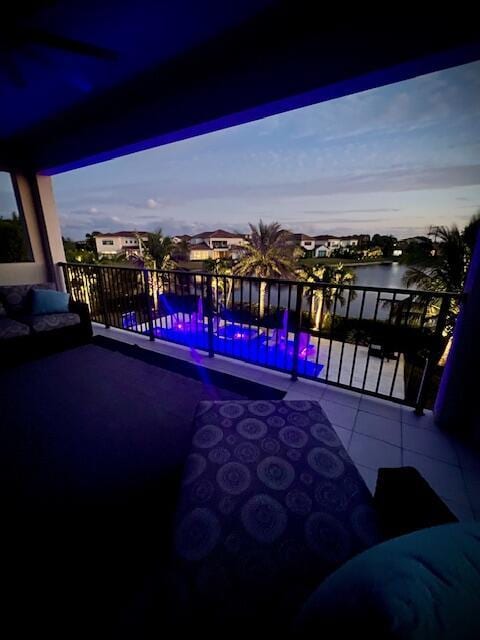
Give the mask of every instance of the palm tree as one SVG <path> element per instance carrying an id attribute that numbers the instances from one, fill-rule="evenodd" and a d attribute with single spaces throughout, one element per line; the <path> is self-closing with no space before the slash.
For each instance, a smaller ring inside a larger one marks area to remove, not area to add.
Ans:
<path id="1" fill-rule="evenodd" d="M 472 216 L 469 222 L 464 229 L 463 233 L 463 237 L 467 250 L 469 260 L 473 254 L 478 232 L 480 228 L 480 208 L 476 214 Z"/>
<path id="2" fill-rule="evenodd" d="M 342 263 L 339 263 L 335 266 L 317 264 L 310 268 L 301 269 L 297 273 L 300 279 L 306 282 L 315 283 L 327 283 L 338 286 L 312 288 L 310 294 L 313 298 L 311 308 L 311 318 L 314 327 L 317 331 L 329 323 L 331 316 L 331 310 L 335 300 L 344 306 L 346 302 L 345 289 L 340 285 L 353 285 L 356 279 L 356 274 L 353 270 L 346 269 Z M 352 290 L 350 294 L 350 299 L 356 298 L 356 292 Z"/>
<path id="3" fill-rule="evenodd" d="M 174 269 L 178 265 L 172 260 L 171 256 L 174 246 L 172 239 L 168 236 L 164 236 L 160 228 L 155 232 L 149 233 L 146 245 L 137 234 L 139 245 L 142 249 L 143 257 L 145 264 L 150 263 L 151 268 L 162 270 Z"/>
<path id="4" fill-rule="evenodd" d="M 223 258 L 218 258 L 216 259 L 208 259 L 204 261 L 204 271 L 218 277 L 212 279 L 212 286 L 217 306 L 218 308 L 218 290 L 221 290 L 224 300 L 225 307 L 228 307 L 233 287 L 233 280 L 231 277 L 225 278 L 219 276 L 232 276 L 232 265 L 231 260 Z"/>
<path id="5" fill-rule="evenodd" d="M 455 224 L 451 228 L 440 226 L 431 227 L 428 232 L 429 236 L 435 238 L 434 247 L 431 255 L 427 255 L 421 258 L 415 257 L 415 264 L 411 264 L 404 275 L 404 282 L 408 288 L 415 286 L 421 289 L 432 291 L 447 291 L 458 292 L 462 290 L 466 271 L 466 247 L 463 236 Z"/>
<path id="6" fill-rule="evenodd" d="M 266 280 L 274 278 L 292 279 L 295 275 L 298 250 L 289 242 L 290 236 L 289 232 L 283 230 L 278 222 L 267 224 L 260 220 L 258 226 L 250 224 L 251 235 L 249 244 L 246 248 L 244 255 L 234 267 L 234 272 L 241 276 L 253 276 L 261 278 L 259 296 L 259 317 L 263 318 L 265 309 L 265 298 L 268 284 Z"/>
<path id="7" fill-rule="evenodd" d="M 160 228 L 156 232 L 148 233 L 148 238 L 146 244 L 137 233 L 137 238 L 141 252 L 144 266 L 155 271 L 148 270 L 148 294 L 152 297 L 154 309 L 157 309 L 159 296 L 164 292 L 164 279 L 166 275 L 162 273 L 157 273 L 156 270 L 172 270 L 177 268 L 177 264 L 172 260 L 171 255 L 173 247 L 173 242 L 170 237 L 164 236 Z"/>
<path id="8" fill-rule="evenodd" d="M 176 260 L 186 261 L 189 259 L 190 251 L 190 246 L 188 241 L 184 237 L 180 242 L 176 243 L 172 243 L 172 249 L 171 253 L 173 258 Z"/>
<path id="9" fill-rule="evenodd" d="M 478 212 L 461 232 L 455 224 L 450 227 L 442 226 L 434 226 L 429 229 L 428 235 L 434 239 L 434 248 L 431 255 L 413 258 L 414 263 L 409 265 L 404 277 L 404 284 L 408 287 L 415 286 L 426 291 L 460 293 L 463 289 L 466 275 L 480 225 L 480 212 Z M 452 301 L 449 308 L 443 333 L 445 337 L 451 338 L 456 317 L 459 311 L 458 302 Z M 438 318 L 441 298 L 433 298 L 428 301 L 427 319 Z M 414 304 L 427 305 L 423 296 L 413 294 L 412 299 Z M 450 345 L 450 339 L 439 363 L 444 364 Z"/>

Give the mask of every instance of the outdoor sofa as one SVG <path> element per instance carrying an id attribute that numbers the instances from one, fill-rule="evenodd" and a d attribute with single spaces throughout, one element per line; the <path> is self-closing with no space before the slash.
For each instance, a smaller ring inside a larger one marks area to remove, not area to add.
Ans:
<path id="1" fill-rule="evenodd" d="M 33 313 L 32 304 L 32 290 L 47 290 L 52 291 L 56 289 L 54 283 L 31 284 L 0 286 L 0 365 L 10 365 L 88 342 L 92 335 L 92 330 L 88 305 L 70 300 L 66 311 L 58 313 Z"/>

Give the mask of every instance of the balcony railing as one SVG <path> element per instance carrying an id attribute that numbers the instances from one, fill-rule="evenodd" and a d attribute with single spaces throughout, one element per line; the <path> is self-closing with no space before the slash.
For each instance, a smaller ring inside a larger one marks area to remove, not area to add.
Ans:
<path id="1" fill-rule="evenodd" d="M 385 398 L 416 407 L 418 412 L 433 402 L 441 371 L 438 362 L 446 347 L 460 299 L 458 294 L 326 283 L 316 283 L 181 271 L 164 271 L 145 269 L 62 263 L 66 286 L 74 299 L 88 303 L 93 321 L 149 336 L 151 340 L 165 340 L 208 352 L 211 357 L 218 354 L 288 373 L 295 379 L 299 376 Z"/>

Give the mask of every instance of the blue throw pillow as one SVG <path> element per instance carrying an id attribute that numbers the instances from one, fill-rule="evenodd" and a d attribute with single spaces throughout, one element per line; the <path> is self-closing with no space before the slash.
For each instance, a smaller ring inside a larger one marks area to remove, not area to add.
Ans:
<path id="1" fill-rule="evenodd" d="M 480 522 L 443 525 L 422 530 L 387 541 L 356 556 L 328 577 L 307 601 L 297 621 L 299 636 L 309 638 L 360 637 L 402 640 L 478 640 L 480 636 Z"/>
<path id="2" fill-rule="evenodd" d="M 57 313 L 64 313 L 69 311 L 69 301 L 70 295 L 67 293 L 44 289 L 31 289 L 31 313 L 34 315 L 43 315 Z"/>

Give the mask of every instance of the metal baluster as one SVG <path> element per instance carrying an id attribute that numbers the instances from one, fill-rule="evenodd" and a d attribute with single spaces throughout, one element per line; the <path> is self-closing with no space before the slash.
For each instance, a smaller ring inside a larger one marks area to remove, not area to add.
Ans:
<path id="1" fill-rule="evenodd" d="M 208 326 L 208 354 L 210 358 L 214 358 L 214 343 L 213 320 L 213 300 L 212 281 L 213 275 L 207 275 L 207 302 L 208 314 L 207 318 Z"/>
<path id="2" fill-rule="evenodd" d="M 331 358 L 331 354 L 333 345 L 333 332 L 336 315 L 336 310 L 338 298 L 338 287 L 334 287 L 334 305 L 333 314 L 331 318 L 329 337 L 330 342 L 327 362 L 326 379 L 327 381 L 329 378 L 329 371 Z"/>
<path id="3" fill-rule="evenodd" d="M 436 354 L 432 346 L 430 347 L 419 388 L 415 409 L 415 414 L 420 416 L 424 414 L 423 408 L 424 409 L 426 397 L 434 370 L 436 365 Z M 442 296 L 440 310 L 437 319 L 434 335 L 436 338 L 440 339 L 445 329 L 448 316 L 448 312 L 450 307 L 450 300 L 448 296 Z"/>
<path id="4" fill-rule="evenodd" d="M 284 353 L 284 357 L 283 368 L 287 371 L 288 355 L 288 348 L 287 350 L 290 322 L 291 313 L 292 293 L 292 285 L 290 282 L 288 285 L 288 292 L 287 307 L 288 311 L 287 316 L 287 324 L 285 338 Z"/>
<path id="5" fill-rule="evenodd" d="M 145 297 L 147 314 L 148 326 L 149 337 L 150 341 L 154 341 L 154 333 L 152 313 L 150 301 L 149 290 L 149 277 L 148 270 L 144 268 L 143 272 L 145 295 Z"/>
<path id="6" fill-rule="evenodd" d="M 296 291 L 296 310 L 295 308 L 294 338 L 291 379 L 295 382 L 298 378 L 298 358 L 300 335 L 302 320 L 302 306 L 303 284 L 297 284 Z"/>
<path id="7" fill-rule="evenodd" d="M 349 384 L 350 387 L 353 388 L 352 384 L 355 370 L 356 360 L 359 343 L 359 333 L 360 329 L 358 329 L 355 341 L 354 355 L 353 356 L 352 367 Z M 365 304 L 366 292 L 365 288 L 363 291 L 362 300 L 360 308 L 359 319 L 358 317 L 359 323 L 359 327 L 361 321 L 363 318 L 363 313 Z"/>
<path id="8" fill-rule="evenodd" d="M 384 365 L 385 357 L 384 348 L 385 350 L 385 345 L 383 345 L 382 354 L 382 358 L 379 370 L 375 391 L 376 394 L 378 394 L 379 387 Z M 388 325 L 389 329 L 391 329 L 393 312 L 396 299 L 396 292 L 394 292 L 392 297 L 388 321 Z"/>
<path id="9" fill-rule="evenodd" d="M 103 278 L 103 271 L 104 267 L 96 267 L 97 281 L 99 286 L 100 298 L 102 312 L 105 328 L 110 328 L 110 325 L 107 308 L 107 304 L 105 290 L 105 286 Z"/>
<path id="10" fill-rule="evenodd" d="M 280 299 L 281 285 L 277 282 L 277 312 L 276 310 L 277 316 L 277 324 L 280 323 L 280 329 L 278 326 L 275 331 L 276 333 L 275 343 L 274 360 L 277 369 L 281 369 L 278 359 L 278 339 L 280 330 L 283 326 L 283 321 L 282 314 L 280 306 Z"/>
<path id="11" fill-rule="evenodd" d="M 241 318 L 242 334 L 244 330 L 244 312 L 243 289 L 243 278 L 238 279 L 240 286 L 240 316 Z M 241 340 L 241 353 L 242 359 L 246 359 L 245 356 L 245 344 L 249 345 L 248 344 L 250 339 L 250 333 L 247 334 L 247 340 Z M 232 287 L 234 286 L 234 282 L 232 277 Z"/>
<path id="12" fill-rule="evenodd" d="M 365 369 L 362 387 L 362 390 L 365 390 L 365 386 L 367 377 L 370 358 L 370 351 L 371 341 L 370 341 L 368 349 Z M 376 323 L 379 304 L 380 296 L 380 289 L 377 293 L 377 297 L 376 302 L 373 320 Z"/>
<path id="13" fill-rule="evenodd" d="M 345 332 L 344 334 L 342 344 L 340 357 L 339 368 L 337 379 L 337 383 L 341 383 L 341 375 L 343 360 L 345 345 L 346 340 L 345 339 Z M 348 300 L 347 305 L 346 314 L 344 318 L 345 326 L 349 318 L 349 313 L 351 301 L 352 293 L 353 289 L 348 289 Z"/>
<path id="14" fill-rule="evenodd" d="M 266 332 L 266 340 L 265 359 L 265 363 L 268 367 L 269 363 L 269 351 L 270 329 L 269 325 L 272 321 L 271 316 L 271 303 L 270 305 L 271 297 L 271 287 L 269 282 L 267 280 L 267 286 L 266 290 L 267 298 L 267 302 L 264 320 Z"/>
<path id="15" fill-rule="evenodd" d="M 248 328 L 250 332 L 252 329 L 252 281 L 248 279 Z M 252 346 L 250 342 L 248 344 L 248 359 L 251 360 Z M 258 344 L 259 340 L 258 329 L 257 332 L 257 337 L 255 341 L 258 349 Z"/>

